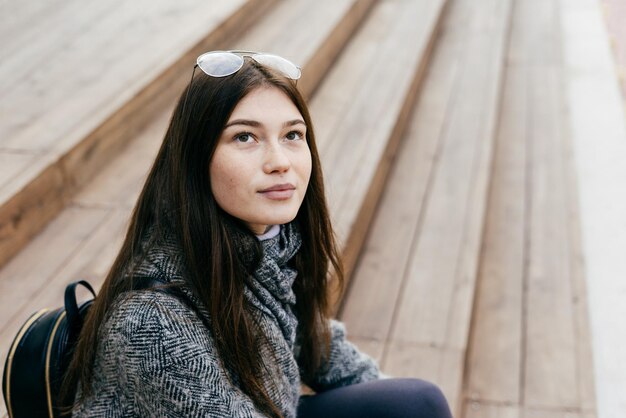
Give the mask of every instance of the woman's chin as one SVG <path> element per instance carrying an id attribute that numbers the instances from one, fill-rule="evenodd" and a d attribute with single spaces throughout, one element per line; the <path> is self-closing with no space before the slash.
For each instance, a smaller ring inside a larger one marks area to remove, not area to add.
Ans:
<path id="1" fill-rule="evenodd" d="M 257 226 L 253 228 L 251 228 L 253 231 L 257 230 L 264 229 L 269 226 L 274 225 L 279 225 L 286 224 L 294 220 L 296 216 L 297 212 L 296 213 L 283 215 L 282 216 L 275 214 L 271 216 L 255 218 L 252 222 L 245 222 L 250 226 Z"/>

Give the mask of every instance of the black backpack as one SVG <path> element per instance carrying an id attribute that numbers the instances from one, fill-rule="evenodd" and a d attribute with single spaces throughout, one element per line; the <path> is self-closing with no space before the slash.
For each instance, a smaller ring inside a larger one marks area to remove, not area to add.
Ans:
<path id="1" fill-rule="evenodd" d="M 95 292 L 88 282 L 81 280 L 68 285 L 65 290 L 65 306 L 53 310 L 43 309 L 31 315 L 21 328 L 11 345 L 4 369 L 3 378 L 3 392 L 9 418 L 62 417 L 64 411 L 63 407 L 71 405 L 74 399 L 60 399 L 60 388 L 63 377 L 69 365 L 86 314 L 93 302 L 93 299 L 78 305 L 76 298 L 76 289 L 78 285 L 85 286 L 95 296 Z M 67 410 L 65 416 L 70 415 Z"/>
<path id="2" fill-rule="evenodd" d="M 61 384 L 68 367 L 82 328 L 84 319 L 96 296 L 94 290 L 88 282 L 81 280 L 69 284 L 65 289 L 64 306 L 54 310 L 43 309 L 30 316 L 19 331 L 10 348 L 5 365 L 3 376 L 3 392 L 9 418 L 37 418 L 42 417 L 53 418 L 70 416 L 69 406 L 73 405 L 75 393 L 69 393 L 65 399 L 61 399 Z M 177 298 L 195 312 L 207 328 L 211 327 L 196 305 L 183 291 L 175 286 L 166 284 L 164 280 L 150 277 L 134 277 L 133 290 L 149 289 L 169 294 Z M 79 306 L 76 299 L 76 287 L 81 284 L 92 293 L 94 298 L 83 303 Z"/>

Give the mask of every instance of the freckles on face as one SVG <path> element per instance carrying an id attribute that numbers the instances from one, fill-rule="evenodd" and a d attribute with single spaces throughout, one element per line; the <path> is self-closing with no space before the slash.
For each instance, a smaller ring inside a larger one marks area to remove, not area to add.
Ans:
<path id="1" fill-rule="evenodd" d="M 311 172 L 311 155 L 306 139 L 306 125 L 300 112 L 288 96 L 276 87 L 263 86 L 251 91 L 237 104 L 218 141 L 209 169 L 211 188 L 218 205 L 227 213 L 241 220 L 255 233 L 261 234 L 271 225 L 288 223 L 295 218 L 306 193 Z"/>

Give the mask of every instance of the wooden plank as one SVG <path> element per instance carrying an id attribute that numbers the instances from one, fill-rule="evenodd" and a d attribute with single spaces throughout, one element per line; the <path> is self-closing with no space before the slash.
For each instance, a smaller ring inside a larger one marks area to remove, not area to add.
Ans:
<path id="1" fill-rule="evenodd" d="M 457 4 L 452 4 L 445 17 L 442 32 L 437 44 L 416 106 L 412 113 L 407 130 L 402 140 L 385 188 L 378 204 L 378 208 L 352 278 L 349 290 L 344 299 L 340 315 L 352 334 L 361 337 L 385 340 L 390 330 L 394 312 L 401 290 L 409 254 L 417 233 L 420 215 L 429 184 L 432 179 L 432 170 L 439 156 L 440 139 L 444 129 L 445 115 L 453 99 L 453 87 L 459 71 L 459 50 L 462 45 L 463 27 L 449 25 L 448 20 L 456 18 L 457 14 L 463 15 Z M 409 177 L 412 181 L 406 182 Z"/>
<path id="2" fill-rule="evenodd" d="M 522 413 L 521 417 L 524 418 L 588 418 L 594 417 L 594 415 L 582 413 L 578 411 L 573 410 L 561 409 L 547 409 L 529 408 L 525 408 Z"/>
<path id="3" fill-rule="evenodd" d="M 59 0 L 50 0 L 48 1 L 33 1 L 21 3 L 12 3 L 5 1 L 0 3 L 0 28 L 13 30 L 27 22 L 33 21 L 33 19 L 48 11 L 50 7 L 58 7 Z M 0 33 L 3 35 L 6 33 Z"/>
<path id="4" fill-rule="evenodd" d="M 0 188 L 0 251 L 0 268 L 14 255 L 58 213 L 64 205 L 64 176 L 53 156 L 45 155 L 33 159 L 18 176 L 14 176 L 12 180 Z"/>
<path id="5" fill-rule="evenodd" d="M 520 402 L 520 390 L 522 367 L 522 353 L 523 293 L 526 229 L 526 101 L 526 71 L 517 67 L 508 67 L 506 71 L 500 122 L 496 140 L 496 148 L 480 266 L 466 373 L 468 379 L 466 391 L 471 399 L 505 402 L 516 404 Z"/>
<path id="6" fill-rule="evenodd" d="M 351 104 L 335 114 L 333 120 L 325 120 L 326 124 L 335 128 L 333 132 L 326 131 L 317 135 L 320 140 L 320 152 L 325 172 L 331 212 L 337 233 L 343 246 L 344 262 L 348 274 L 353 266 L 387 172 L 391 158 L 395 152 L 399 138 L 406 125 L 407 116 L 413 102 L 419 81 L 441 13 L 444 3 L 440 1 L 407 3 L 403 2 L 386 1 L 379 4 L 360 33 L 349 46 L 335 66 L 328 80 L 321 88 L 321 99 L 326 89 L 338 90 L 334 73 L 350 74 L 354 78 L 362 77 L 352 90 L 346 91 L 346 84 L 341 84 L 342 95 L 350 99 Z M 310 105 L 315 118 L 317 108 L 324 105 L 316 96 Z M 422 13 L 423 23 L 416 23 L 415 16 L 420 16 L 419 9 Z M 363 54 L 360 48 L 366 42 L 368 54 Z M 369 56 L 372 60 L 363 65 L 359 61 Z M 397 47 L 405 42 L 407 47 Z M 329 133 L 330 139 L 322 138 Z M 410 46 L 406 40 L 413 40 Z M 357 61 L 351 59 L 354 53 Z"/>
<path id="7" fill-rule="evenodd" d="M 27 250 L 23 251 L 19 255 L 0 271 L 0 313 L 3 319 L 0 329 L 13 318 L 16 311 L 46 287 L 48 279 L 70 259 L 72 255 L 105 218 L 107 211 L 100 209 L 93 209 L 87 210 L 75 208 L 70 208 L 46 228 Z"/>
<path id="8" fill-rule="evenodd" d="M 173 36 L 169 31 L 156 31 L 153 25 L 167 22 L 163 15 L 167 10 L 163 0 L 153 2 L 154 7 L 146 7 L 139 2 L 124 2 L 111 13 L 101 15 L 71 10 L 70 29 L 77 26 L 81 37 L 71 32 L 67 33 L 56 28 L 64 25 L 63 21 L 54 21 L 58 26 L 50 28 L 53 35 L 42 33 L 40 37 L 48 36 L 54 40 L 47 50 L 33 52 L 41 59 L 33 60 L 28 49 L 13 62 L 15 69 L 8 68 L 6 87 L 0 93 L 7 110 L 16 116 L 0 127 L 0 134 L 3 138 L 3 147 L 10 149 L 33 150 L 48 149 L 57 145 L 57 141 L 92 114 L 98 115 L 105 110 L 99 108 L 118 95 L 127 96 L 126 90 L 138 78 L 143 78 L 142 72 L 151 73 L 150 62 L 156 54 L 148 40 L 152 34 L 168 50 L 172 42 L 181 47 L 180 35 Z M 46 63 L 45 72 L 39 68 L 42 64 L 41 60 Z M 72 118 L 58 117 L 72 113 Z M 67 76 L 68 69 L 72 69 L 72 77 Z M 34 39 L 35 46 L 40 39 Z M 124 36 L 116 41 L 116 36 Z"/>
<path id="9" fill-rule="evenodd" d="M 125 207 L 130 208 L 134 206 L 150 169 L 162 142 L 164 133 L 169 123 L 172 110 L 168 109 L 156 116 L 150 124 L 138 134 L 136 139 L 118 156 L 114 159 L 85 187 L 73 197 L 72 202 L 80 206 L 89 207 L 97 206 L 102 207 Z"/>
<path id="10" fill-rule="evenodd" d="M 559 73 L 552 68 L 544 67 L 530 70 L 529 129 L 531 176 L 529 253 L 527 282 L 525 383 L 524 394 L 526 405 L 536 407 L 575 407 L 578 403 L 578 392 L 576 370 L 576 348 L 572 301 L 572 290 L 569 249 L 567 239 L 567 203 L 564 190 L 567 185 L 564 181 L 561 157 L 563 139 L 561 105 L 562 93 L 559 89 Z"/>
<path id="11" fill-rule="evenodd" d="M 565 190 L 567 195 L 568 209 L 568 241 L 570 245 L 570 256 L 574 314 L 574 325 L 576 341 L 577 369 L 577 375 L 576 380 L 578 384 L 579 404 L 583 411 L 596 412 L 595 380 L 592 357 L 591 334 L 583 249 L 580 225 L 581 219 L 578 203 L 579 199 L 575 168 L 573 144 L 569 139 L 571 135 L 569 129 L 564 136 L 563 147 L 563 154 L 565 178 Z"/>
<path id="12" fill-rule="evenodd" d="M 493 3 L 493 18 L 483 22 L 475 28 L 485 37 L 495 37 L 493 45 L 482 42 L 478 42 L 483 48 L 477 47 L 471 60 L 466 63 L 470 68 L 477 69 L 484 65 L 484 72 L 493 76 L 488 83 L 484 85 L 484 101 L 482 105 L 482 124 L 477 134 L 476 152 L 473 164 L 473 178 L 471 179 L 470 198 L 466 215 L 460 254 L 447 326 L 447 339 L 451 347 L 467 347 L 469 335 L 469 326 L 468 319 L 471 315 L 475 291 L 476 278 L 478 274 L 478 265 L 484 226 L 489 183 L 493 158 L 493 145 L 501 97 L 501 89 L 504 57 L 509 35 L 513 1 L 501 1 Z M 483 54 L 483 61 L 477 58 Z"/>
<path id="13" fill-rule="evenodd" d="M 471 303 L 473 299 L 473 284 L 476 272 L 472 271 L 477 261 L 482 224 L 486 187 L 486 175 L 490 167 L 490 145 L 493 133 L 494 115 L 497 105 L 502 56 L 502 46 L 506 38 L 511 2 L 488 2 L 473 11 L 476 21 L 471 23 L 473 29 L 468 35 L 468 44 L 464 51 L 463 71 L 457 88 L 459 100 L 450 113 L 440 159 L 421 227 L 419 241 L 412 252 L 407 284 L 403 292 L 392 334 L 392 339 L 462 349 L 466 346 Z M 461 300 L 462 306 L 452 306 Z"/>
<path id="14" fill-rule="evenodd" d="M 565 126 L 566 114 L 563 106 L 565 95 L 562 85 L 562 64 L 557 62 L 549 68 L 543 68 L 541 74 L 533 71 L 533 105 L 537 127 L 533 140 L 533 147 L 536 151 L 533 157 L 533 198 L 538 204 L 532 208 L 538 211 L 544 208 L 543 214 L 536 213 L 537 221 L 531 237 L 531 248 L 538 247 L 531 254 L 529 293 L 529 335 L 537 334 L 539 338 L 528 338 L 527 380 L 526 395 L 530 406 L 575 407 L 586 413 L 593 414 L 595 410 L 594 379 L 592 373 L 591 353 L 579 227 L 580 217 L 577 209 L 569 130 Z M 553 2 L 551 11 L 553 15 L 558 13 L 557 2 Z M 534 283 L 536 287 L 534 297 L 532 292 Z M 558 32 L 551 37 L 559 38 Z"/>
<path id="15" fill-rule="evenodd" d="M 29 166 L 36 157 L 36 156 L 30 154 L 12 153 L 0 151 L 0 189 L 7 185 L 12 179 Z"/>
<path id="16" fill-rule="evenodd" d="M 465 402 L 463 418 L 521 418 L 521 413 L 520 408 L 513 406 L 501 405 L 485 403 L 486 402 L 470 401 L 472 402 Z"/>
<path id="17" fill-rule="evenodd" d="M 355 96 L 367 75 L 370 64 L 376 60 L 376 55 L 381 49 L 383 40 L 392 26 L 394 17 L 394 3 L 389 1 L 383 1 L 378 3 L 358 33 L 339 57 L 320 88 L 310 102 L 310 110 L 316 125 L 316 136 L 318 148 L 323 159 L 326 149 L 336 142 L 338 131 L 351 108 L 350 104 L 355 101 Z M 326 187 L 328 195 L 332 193 L 332 182 L 326 180 Z M 331 207 L 336 199 L 330 198 Z M 330 163 L 323 165 L 327 171 Z M 341 86 L 341 88 L 330 88 L 336 86 Z"/>
<path id="18" fill-rule="evenodd" d="M 335 133 L 340 138 L 358 138 L 358 141 L 330 141 L 328 146 L 323 149 L 323 154 L 331 181 L 334 185 L 334 196 L 338 202 L 336 211 L 339 234 L 345 236 L 340 230 L 348 228 L 355 218 L 352 207 L 360 205 L 361 196 L 372 182 L 372 175 L 366 170 L 371 166 L 374 173 L 390 141 L 381 139 L 390 137 L 399 116 L 406 107 L 406 99 L 397 93 L 402 92 L 410 98 L 411 85 L 419 73 L 419 67 L 427 56 L 427 48 L 435 33 L 441 14 L 443 2 L 432 1 L 420 3 L 415 1 L 410 8 L 400 2 L 384 2 L 377 11 L 381 11 L 369 23 L 376 23 L 379 31 L 386 30 L 378 40 L 379 44 L 376 52 L 357 88 L 353 104 Z M 403 41 L 408 43 L 406 39 L 419 40 L 411 43 L 411 49 L 400 54 L 392 47 Z M 336 71 L 347 70 L 339 64 Z M 419 15 L 422 22 L 416 22 L 414 17 Z M 402 20 L 397 19 L 399 15 L 409 17 Z M 345 158 L 346 151 L 350 152 L 350 158 Z M 365 100 L 374 96 L 375 100 Z M 345 59 L 349 59 L 348 52 Z"/>
<path id="19" fill-rule="evenodd" d="M 0 25 L 0 36 L 3 41 L 0 45 L 0 53 L 4 58 L 0 64 L 0 97 L 4 97 L 7 92 L 19 87 L 23 89 L 31 86 L 22 86 L 23 83 L 42 83 L 50 79 L 47 73 L 48 67 L 57 65 L 75 53 L 72 49 L 75 39 L 89 37 L 99 22 L 120 11 L 120 0 L 115 0 L 108 2 L 94 2 L 87 7 L 84 2 L 74 0 L 59 2 L 55 0 L 43 10 L 30 16 L 24 16 L 11 25 L 4 26 Z M 12 117 L 13 122 L 23 121 L 32 123 L 19 114 Z M 40 96 L 45 97 L 46 91 L 39 91 Z"/>
<path id="20" fill-rule="evenodd" d="M 596 414 L 592 413 L 569 409 L 547 409 L 525 408 L 514 405 L 497 404 L 495 403 L 470 401 L 465 404 L 463 417 L 466 418 L 595 418 Z"/>
<path id="21" fill-rule="evenodd" d="M 346 45 L 364 20 L 376 2 L 372 0 L 352 1 L 349 10 L 343 16 L 341 24 L 335 25 L 333 30 L 328 36 L 316 54 L 310 54 L 301 61 L 304 63 L 303 68 L 303 77 L 298 87 L 306 98 L 310 97 L 318 86 L 321 84 L 322 74 L 326 74 L 337 58 L 345 45 Z M 297 48 L 306 50 L 306 42 Z M 321 69 L 315 73 L 313 69 Z"/>
<path id="22" fill-rule="evenodd" d="M 392 341 L 387 344 L 382 363 L 382 367 L 385 372 L 394 377 L 418 377 L 438 385 L 446 397 L 454 416 L 459 416 L 461 398 L 462 374 L 457 371 L 463 369 L 464 351 L 428 345 L 397 341 Z"/>
<path id="23" fill-rule="evenodd" d="M 525 53 L 529 62 L 534 66 L 545 66 L 552 67 L 560 65 L 561 57 L 559 29 L 558 1 L 528 0 L 526 7 L 525 23 L 526 35 L 526 49 Z"/>

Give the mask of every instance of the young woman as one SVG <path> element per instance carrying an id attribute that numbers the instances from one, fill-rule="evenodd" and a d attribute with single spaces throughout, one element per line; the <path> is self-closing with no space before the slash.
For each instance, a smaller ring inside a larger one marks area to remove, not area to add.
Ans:
<path id="1" fill-rule="evenodd" d="M 87 318 L 70 369 L 66 387 L 78 386 L 73 417 L 116 416 L 305 417 L 451 417 L 442 393 L 432 385 L 417 379 L 382 379 L 375 363 L 345 339 L 344 326 L 328 317 L 328 269 L 341 281 L 342 271 L 325 200 L 322 174 L 309 112 L 294 84 L 301 74 L 295 65 L 275 55 L 216 51 L 200 56 L 197 63 L 201 70 L 181 96 L 159 152 L 135 208 L 123 246 Z M 301 382 L 318 392 L 314 395 L 301 396 Z"/>

